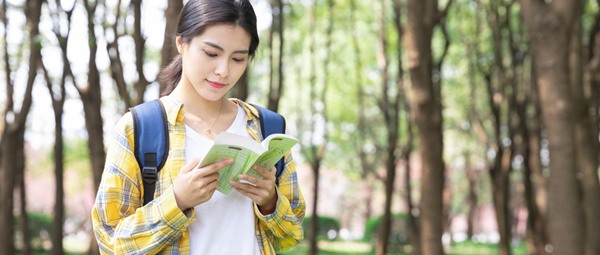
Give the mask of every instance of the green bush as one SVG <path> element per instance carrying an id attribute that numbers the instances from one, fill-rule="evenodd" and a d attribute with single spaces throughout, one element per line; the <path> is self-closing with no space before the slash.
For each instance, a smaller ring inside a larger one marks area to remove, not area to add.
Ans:
<path id="1" fill-rule="evenodd" d="M 408 233 L 408 220 L 407 214 L 403 213 L 401 214 L 394 214 L 392 217 L 392 222 L 390 231 L 390 235 L 388 239 L 388 250 L 391 252 L 400 252 L 404 250 L 404 247 L 410 245 L 410 241 Z M 377 239 L 380 232 L 380 228 L 383 216 L 375 216 L 366 221 L 365 232 L 363 236 L 363 241 L 371 243 L 374 248 Z"/>
<path id="2" fill-rule="evenodd" d="M 334 240 L 339 236 L 340 226 L 339 222 L 335 219 L 330 217 L 319 216 L 317 222 L 318 227 L 318 231 L 317 238 L 320 239 L 325 239 Z M 303 221 L 302 227 L 304 231 L 305 239 L 309 239 L 310 227 L 311 222 L 312 218 L 310 216 L 306 216 Z M 335 238 L 330 238 L 327 234 L 331 231 L 335 231 Z"/>
<path id="3" fill-rule="evenodd" d="M 32 248 L 36 250 L 43 250 L 42 242 L 49 240 L 49 236 L 51 232 L 53 218 L 49 215 L 38 213 L 32 212 L 28 212 L 28 231 L 30 235 Z M 16 231 L 21 234 L 21 220 L 19 216 L 15 215 L 14 218 L 14 226 Z"/>

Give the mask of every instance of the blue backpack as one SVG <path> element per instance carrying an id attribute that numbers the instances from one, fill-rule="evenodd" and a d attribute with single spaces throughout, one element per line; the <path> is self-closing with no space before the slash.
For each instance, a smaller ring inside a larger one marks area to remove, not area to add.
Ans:
<path id="1" fill-rule="evenodd" d="M 130 109 L 133 117 L 134 131 L 134 152 L 137 162 L 141 169 L 144 189 L 144 205 L 153 200 L 158 173 L 163 167 L 167 159 L 169 147 L 169 138 L 167 117 L 165 109 L 161 101 L 157 99 L 152 101 L 146 102 L 131 108 Z M 255 105 L 251 105 L 258 110 L 261 130 L 263 138 L 275 133 L 285 133 L 286 126 L 284 117 L 277 113 L 262 107 Z M 279 177 L 283 171 L 284 167 L 283 158 L 276 165 L 276 184 L 279 185 Z"/>

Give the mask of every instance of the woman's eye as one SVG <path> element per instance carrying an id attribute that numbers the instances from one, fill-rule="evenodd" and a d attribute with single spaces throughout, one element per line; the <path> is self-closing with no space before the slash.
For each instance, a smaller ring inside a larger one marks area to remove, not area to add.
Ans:
<path id="1" fill-rule="evenodd" d="M 210 57 L 216 57 L 217 55 L 217 54 L 212 52 L 204 51 L 207 56 Z"/>
<path id="2" fill-rule="evenodd" d="M 245 58 L 233 58 L 233 61 L 238 62 L 244 62 L 245 60 Z"/>

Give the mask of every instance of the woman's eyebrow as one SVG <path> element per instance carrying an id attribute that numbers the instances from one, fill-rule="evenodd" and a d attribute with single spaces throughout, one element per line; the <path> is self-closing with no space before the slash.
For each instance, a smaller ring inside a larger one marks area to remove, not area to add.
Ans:
<path id="1" fill-rule="evenodd" d="M 204 45 L 205 44 L 212 47 L 217 49 L 221 51 L 225 51 L 222 47 L 216 44 L 212 43 L 213 42 L 204 41 Z M 237 50 L 232 53 L 234 53 L 249 54 L 249 50 Z"/>

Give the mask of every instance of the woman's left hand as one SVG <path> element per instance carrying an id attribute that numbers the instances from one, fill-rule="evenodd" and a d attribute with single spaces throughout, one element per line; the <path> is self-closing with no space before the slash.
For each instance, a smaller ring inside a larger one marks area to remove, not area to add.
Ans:
<path id="1" fill-rule="evenodd" d="M 251 176 L 250 175 L 242 174 L 238 176 L 241 182 L 243 180 L 249 182 L 249 183 L 230 181 L 230 184 L 240 193 L 250 198 L 253 202 L 257 204 L 260 211 L 263 215 L 268 215 L 275 211 L 277 200 L 277 196 L 275 186 L 275 176 L 276 168 L 273 167 L 266 169 L 256 166 L 252 166 L 254 171 L 263 177 L 262 179 Z"/>

